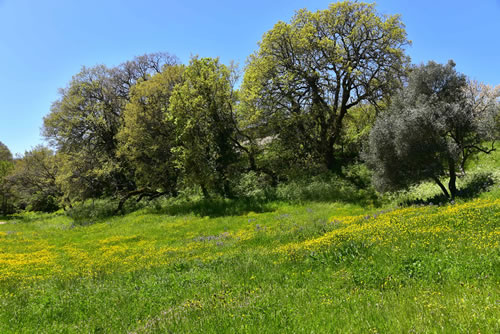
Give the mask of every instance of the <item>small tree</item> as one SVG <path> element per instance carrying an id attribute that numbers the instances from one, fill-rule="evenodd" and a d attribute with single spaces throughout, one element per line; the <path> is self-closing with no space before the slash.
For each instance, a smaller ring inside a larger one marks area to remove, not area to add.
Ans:
<path id="1" fill-rule="evenodd" d="M 12 155 L 10 151 L 6 145 L 0 142 L 0 213 L 5 214 L 9 212 L 12 206 L 10 200 L 12 197 L 12 191 L 11 186 L 7 179 L 13 168 L 14 164 L 12 160 Z"/>
<path id="2" fill-rule="evenodd" d="M 6 145 L 4 144 L 0 141 L 0 161 L 12 161 L 12 154 Z"/>
<path id="3" fill-rule="evenodd" d="M 220 62 L 219 59 L 205 58 L 193 58 L 183 73 L 183 82 L 175 87 L 170 98 L 170 116 L 175 124 L 179 146 L 176 150 L 179 167 L 183 169 L 183 173 L 186 183 L 200 186 L 205 196 L 209 196 L 210 189 L 223 196 L 231 196 L 230 180 L 239 156 L 237 148 L 241 147 L 237 139 L 236 117 L 233 110 L 236 100 L 233 89 L 234 79 L 234 71 Z"/>
<path id="4" fill-rule="evenodd" d="M 449 61 L 445 66 L 434 62 L 414 68 L 409 78 L 408 84 L 395 98 L 388 111 L 378 118 L 370 134 L 368 150 L 364 154 L 369 166 L 374 170 L 374 184 L 380 190 L 396 190 L 427 179 L 434 180 L 446 196 L 453 198 L 457 195 L 456 183 L 457 171 L 464 168 L 468 158 L 480 152 L 488 153 L 493 150 L 493 144 L 488 148 L 485 143 L 494 143 L 495 136 L 494 119 L 498 109 L 495 94 L 478 104 L 478 94 L 471 93 L 471 85 L 463 74 L 457 73 L 453 61 Z M 448 190 L 440 181 L 442 176 L 449 176 Z"/>
<path id="5" fill-rule="evenodd" d="M 60 160 L 58 156 L 51 150 L 43 146 L 38 146 L 26 152 L 23 157 L 16 159 L 14 168 L 8 176 L 9 181 L 18 198 L 18 206 L 22 208 L 26 207 L 30 210 L 35 211 L 41 211 L 50 212 L 59 209 L 59 202 L 62 196 L 62 192 L 56 180 L 58 176 Z"/>

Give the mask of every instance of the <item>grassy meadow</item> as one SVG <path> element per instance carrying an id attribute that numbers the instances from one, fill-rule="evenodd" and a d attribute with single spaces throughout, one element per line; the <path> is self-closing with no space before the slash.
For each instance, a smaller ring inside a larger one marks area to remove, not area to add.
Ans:
<path id="1" fill-rule="evenodd" d="M 254 210 L 218 210 L 207 216 L 200 215 L 200 210 L 168 210 L 160 207 L 148 206 L 126 215 L 100 219 L 92 224 L 78 223 L 63 213 L 47 214 L 28 213 L 1 218 L 0 233 L 0 333 L 221 333 L 443 333 L 500 333 L 500 187 L 496 184 L 480 195 L 450 204 L 423 204 L 400 207 L 388 202 L 381 206 L 340 202 L 265 203 Z M 496 165 L 498 154 L 487 162 Z M 415 191 L 426 192 L 425 184 Z"/>

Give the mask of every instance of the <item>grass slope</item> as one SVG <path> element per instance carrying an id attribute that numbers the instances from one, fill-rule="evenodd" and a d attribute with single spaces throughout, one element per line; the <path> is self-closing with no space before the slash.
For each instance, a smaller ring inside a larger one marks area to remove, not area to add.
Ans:
<path id="1" fill-rule="evenodd" d="M 500 199 L 485 198 L 453 205 L 416 207 L 382 211 L 341 204 L 277 205 L 269 212 L 213 218 L 190 215 L 172 216 L 155 214 L 145 210 L 89 226 L 75 228 L 65 216 L 24 215 L 0 226 L 0 332 L 125 332 L 138 333 L 161 332 L 265 332 L 481 332 L 500 332 Z"/>

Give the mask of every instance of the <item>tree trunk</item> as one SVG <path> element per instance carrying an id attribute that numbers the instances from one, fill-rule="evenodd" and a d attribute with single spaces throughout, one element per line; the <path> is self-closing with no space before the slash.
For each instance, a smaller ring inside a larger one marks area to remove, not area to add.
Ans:
<path id="1" fill-rule="evenodd" d="M 203 195 L 205 199 L 209 199 L 210 197 L 210 195 L 207 189 L 204 185 L 200 185 Z"/>
<path id="2" fill-rule="evenodd" d="M 334 138 L 330 138 L 323 152 L 324 156 L 323 156 L 327 169 L 337 174 L 341 174 L 342 169 L 340 168 L 342 167 L 340 161 L 337 161 L 339 160 L 335 158 L 335 151 L 333 147 L 334 142 Z"/>
<path id="3" fill-rule="evenodd" d="M 326 166 L 328 169 L 329 170 L 333 171 L 338 168 L 337 164 L 334 157 L 332 150 L 329 150 L 325 152 L 325 156 L 324 157 Z"/>
<path id="4" fill-rule="evenodd" d="M 120 199 L 117 209 L 115 210 L 115 214 L 122 213 L 123 213 L 123 209 L 124 205 L 128 199 L 132 197 L 132 196 L 139 195 L 143 194 L 145 191 L 145 189 L 136 189 L 138 190 L 131 191 L 126 194 Z"/>
<path id="5" fill-rule="evenodd" d="M 251 171 L 257 172 L 257 165 L 255 159 L 255 153 L 253 147 L 251 147 L 247 152 L 249 160 L 250 168 Z"/>
<path id="6" fill-rule="evenodd" d="M 2 204 L 1 211 L 0 211 L 2 214 L 6 214 L 6 196 L 3 195 L 2 198 Z"/>
<path id="7" fill-rule="evenodd" d="M 456 183 L 456 177 L 455 162 L 451 159 L 449 159 L 449 171 L 450 175 L 448 187 L 450 191 L 452 201 L 453 200 L 454 200 L 456 196 L 457 192 Z"/>
<path id="8" fill-rule="evenodd" d="M 232 199 L 234 198 L 230 184 L 228 180 L 224 178 L 223 182 L 223 186 L 224 196 L 227 198 Z"/>
<path id="9" fill-rule="evenodd" d="M 444 194 L 447 198 L 450 198 L 450 194 L 448 192 L 446 188 L 439 179 L 438 177 L 433 177 L 433 178 L 436 183 L 440 188 Z"/>

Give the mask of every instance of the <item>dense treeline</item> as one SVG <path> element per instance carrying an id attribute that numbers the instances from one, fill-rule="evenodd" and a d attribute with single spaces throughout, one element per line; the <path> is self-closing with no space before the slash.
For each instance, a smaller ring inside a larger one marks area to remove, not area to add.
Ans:
<path id="1" fill-rule="evenodd" d="M 112 197 L 118 200 L 119 210 L 129 198 L 143 199 L 197 192 L 207 198 L 214 197 L 234 198 L 252 195 L 256 189 L 269 189 L 300 177 L 332 173 L 342 175 L 344 166 L 365 160 L 374 172 L 374 183 L 380 191 L 398 189 L 423 180 L 434 180 L 448 197 L 456 196 L 455 178 L 465 170 L 467 159 L 479 152 L 490 152 L 494 146 L 489 146 L 499 135 L 499 90 L 473 82 L 455 71 L 453 62 L 443 65 L 430 62 L 426 65 L 412 66 L 404 48 L 410 43 L 399 16 L 378 15 L 373 5 L 346 1 L 317 12 L 299 10 L 289 23 L 279 22 L 264 35 L 257 51 L 250 58 L 238 87 L 240 72 L 235 66 L 222 64 L 218 59 L 193 57 L 187 66 L 168 53 L 146 54 L 112 68 L 101 65 L 82 69 L 61 92 L 43 123 L 43 134 L 51 148 L 39 146 L 14 159 L 6 146 L 0 143 L 0 211 L 5 214 L 20 209 L 52 211 L 92 198 Z M 448 190 L 441 181 L 444 176 L 449 176 Z M 367 185 L 352 178 L 359 187 Z"/>

